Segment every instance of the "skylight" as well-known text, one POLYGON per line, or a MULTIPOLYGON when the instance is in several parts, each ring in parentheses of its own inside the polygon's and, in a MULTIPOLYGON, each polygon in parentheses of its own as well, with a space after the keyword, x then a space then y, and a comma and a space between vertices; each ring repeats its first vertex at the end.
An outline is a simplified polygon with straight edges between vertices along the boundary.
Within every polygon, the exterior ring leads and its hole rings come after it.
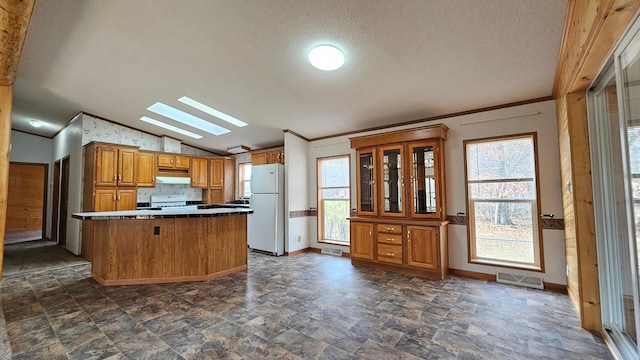
POLYGON ((196 139, 200 139, 204 137, 203 136, 191 132, 160 121, 144 116, 143 116, 139 119, 150 124, 164 128, 168 130, 188 136, 196 139))
POLYGON ((218 136, 230 132, 230 130, 212 123, 183 111, 157 101, 156 103, 146 109, 148 110, 165 117, 169 118, 187 125, 218 136))
POLYGON ((248 125, 248 124, 232 116, 210 107, 204 104, 190 98, 186 96, 184 96, 180 98, 179 97, 178 101, 202 111, 227 122, 239 127, 243 127, 248 125))

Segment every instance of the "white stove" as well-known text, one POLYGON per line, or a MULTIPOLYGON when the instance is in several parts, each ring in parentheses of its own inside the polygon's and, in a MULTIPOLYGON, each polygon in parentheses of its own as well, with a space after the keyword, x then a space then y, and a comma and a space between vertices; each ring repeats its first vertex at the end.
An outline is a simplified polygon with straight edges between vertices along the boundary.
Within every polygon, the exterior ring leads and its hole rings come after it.
POLYGON ((160 208, 160 210, 197 210, 199 206, 195 205, 187 205, 187 199, 186 195, 175 194, 171 195, 152 195, 151 198, 150 208, 160 208))

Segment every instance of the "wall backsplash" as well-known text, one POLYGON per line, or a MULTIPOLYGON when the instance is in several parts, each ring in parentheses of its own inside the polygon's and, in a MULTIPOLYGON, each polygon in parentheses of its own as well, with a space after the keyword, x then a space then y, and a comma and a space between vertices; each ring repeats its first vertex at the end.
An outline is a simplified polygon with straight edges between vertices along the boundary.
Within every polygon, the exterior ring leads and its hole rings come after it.
POLYGON ((178 184, 157 184, 155 188, 138 188, 137 193, 137 202, 150 202, 151 195, 168 195, 177 194, 186 195, 188 201, 195 201, 202 200, 202 188, 193 188, 188 185, 178 184))
MULTIPOLYGON (((82 123, 83 134, 82 139, 82 146, 94 141, 124 145, 138 146, 142 150, 156 151, 161 152, 166 150, 163 147, 165 142, 169 142, 172 150, 179 149, 182 154, 205 156, 218 156, 220 155, 202 150, 188 145, 182 144, 177 140, 169 138, 156 136, 140 131, 83 114, 82 123)), ((188 185, 178 184, 157 184, 155 188, 139 188, 137 191, 137 202, 150 202, 151 195, 158 195, 183 194, 187 196, 187 200, 192 201, 197 201, 202 200, 202 189, 198 188, 193 188, 188 185)))

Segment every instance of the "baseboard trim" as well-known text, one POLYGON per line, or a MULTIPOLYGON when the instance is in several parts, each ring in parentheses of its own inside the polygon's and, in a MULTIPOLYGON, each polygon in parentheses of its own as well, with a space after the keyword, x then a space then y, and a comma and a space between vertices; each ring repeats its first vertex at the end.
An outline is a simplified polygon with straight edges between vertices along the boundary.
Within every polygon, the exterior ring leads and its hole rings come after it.
MULTIPOLYGON (((496 282, 496 274, 489 274, 459 269, 449 268, 449 272, 451 275, 455 275, 467 277, 482 280, 492 281, 496 282)), ((567 294, 568 293, 566 285, 559 284, 548 282, 544 282, 544 290, 563 293, 567 294)))
POLYGON ((311 251, 309 247, 301 249, 291 252, 285 252, 285 256, 293 256, 297 255, 311 251))

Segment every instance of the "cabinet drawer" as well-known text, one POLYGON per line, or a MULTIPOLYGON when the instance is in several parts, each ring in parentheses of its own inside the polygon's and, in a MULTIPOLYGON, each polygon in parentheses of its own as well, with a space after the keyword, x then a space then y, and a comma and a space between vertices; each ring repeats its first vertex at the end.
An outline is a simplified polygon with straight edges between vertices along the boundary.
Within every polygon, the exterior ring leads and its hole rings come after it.
POLYGON ((378 236, 378 243, 382 243, 391 244, 401 245, 402 243, 402 235, 398 234, 379 233, 378 236))
POLYGON ((378 261, 397 264, 402 264, 403 262, 402 250, 402 246, 396 245, 378 244, 377 251, 378 249, 378 261))
POLYGON ((377 224, 376 230, 379 233, 402 234, 402 225, 386 224, 377 224))

